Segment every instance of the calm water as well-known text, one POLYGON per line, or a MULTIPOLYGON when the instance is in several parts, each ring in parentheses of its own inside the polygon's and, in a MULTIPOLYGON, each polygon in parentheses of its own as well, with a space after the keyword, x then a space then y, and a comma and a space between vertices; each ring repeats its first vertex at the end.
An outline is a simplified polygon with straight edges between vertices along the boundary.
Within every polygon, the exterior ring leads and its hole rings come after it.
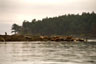
POLYGON ((6 42, 6 44, 5 44, 2 42, 0 42, 0 64, 96 64, 96 42, 90 42, 86 43, 82 42, 60 42, 44 41, 35 41, 31 42, 6 42))

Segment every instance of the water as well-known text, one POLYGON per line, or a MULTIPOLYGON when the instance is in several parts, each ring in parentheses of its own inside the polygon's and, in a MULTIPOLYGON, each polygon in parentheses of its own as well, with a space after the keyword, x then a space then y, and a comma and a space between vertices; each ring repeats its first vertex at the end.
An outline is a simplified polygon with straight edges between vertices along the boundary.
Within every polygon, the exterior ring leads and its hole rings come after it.
POLYGON ((60 42, 46 41, 34 41, 30 42, 6 42, 6 44, 3 43, 5 42, 0 42, 0 64, 96 64, 96 42, 86 42, 88 43, 80 42, 63 42, 65 41, 60 42))

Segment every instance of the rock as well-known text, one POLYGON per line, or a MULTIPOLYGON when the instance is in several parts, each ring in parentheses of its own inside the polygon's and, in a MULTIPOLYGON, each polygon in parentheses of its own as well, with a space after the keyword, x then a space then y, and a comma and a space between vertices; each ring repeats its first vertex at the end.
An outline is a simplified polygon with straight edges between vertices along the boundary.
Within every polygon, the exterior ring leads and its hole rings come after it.
POLYGON ((78 38, 74 38, 71 36, 50 36, 52 37, 46 36, 37 36, 27 35, 23 36, 25 35, 0 35, 0 41, 5 41, 3 40, 8 41, 28 41, 26 40, 31 41, 84 41, 84 39, 78 38))

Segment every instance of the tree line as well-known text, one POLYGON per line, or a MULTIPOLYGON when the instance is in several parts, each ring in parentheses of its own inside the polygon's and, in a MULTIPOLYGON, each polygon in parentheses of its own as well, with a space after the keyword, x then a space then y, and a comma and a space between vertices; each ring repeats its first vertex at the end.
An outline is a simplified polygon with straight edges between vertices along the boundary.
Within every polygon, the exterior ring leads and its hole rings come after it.
POLYGON ((17 24, 13 24, 12 27, 12 32, 14 32, 18 34, 24 34, 39 35, 96 35, 96 13, 94 12, 88 13, 84 12, 80 15, 81 14, 71 14, 65 15, 54 17, 48 17, 41 19, 43 20, 38 20, 34 19, 30 22, 26 20, 23 21, 22 26, 20 26, 17 24))

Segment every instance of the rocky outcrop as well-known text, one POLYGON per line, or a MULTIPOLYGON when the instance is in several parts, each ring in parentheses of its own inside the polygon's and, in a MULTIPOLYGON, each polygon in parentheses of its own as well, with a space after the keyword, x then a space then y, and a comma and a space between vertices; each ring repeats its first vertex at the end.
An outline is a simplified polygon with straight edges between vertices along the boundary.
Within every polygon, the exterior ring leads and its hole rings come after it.
POLYGON ((71 36, 39 36, 25 35, 0 35, 0 41, 84 41, 84 39, 80 38, 75 38, 71 36))

